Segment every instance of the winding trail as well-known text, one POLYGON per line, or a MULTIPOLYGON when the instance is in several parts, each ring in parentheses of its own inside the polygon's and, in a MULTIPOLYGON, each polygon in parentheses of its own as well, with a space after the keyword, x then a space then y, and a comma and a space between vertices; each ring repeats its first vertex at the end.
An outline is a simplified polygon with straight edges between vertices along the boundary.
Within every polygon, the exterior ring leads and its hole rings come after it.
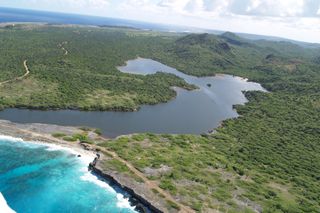
MULTIPOLYGON (((101 149, 103 151, 110 155, 115 159, 125 164, 131 172, 132 172, 137 176, 143 180, 146 185, 150 190, 155 189, 167 200, 179 206, 180 210, 179 212, 186 213, 191 213, 195 212, 195 211, 191 209, 191 208, 180 203, 175 200, 170 194, 159 187, 157 182, 149 180, 143 173, 138 170, 129 162, 119 157, 117 153, 107 149, 107 148, 102 147, 94 145, 91 145, 92 147, 101 149)), ((60 144, 64 142, 50 135, 46 134, 39 134, 29 130, 24 129, 20 129, 20 131, 27 133, 31 135, 44 138, 53 141, 60 143, 60 144)), ((23 64, 26 71, 24 75, 17 77, 13 79, 1 82, 0 81, 0 85, 13 82, 17 80, 21 80, 27 77, 30 73, 30 71, 27 65, 27 60, 24 60, 23 64)), ((65 51, 65 56, 69 52, 62 47, 65 51)))
POLYGON ((69 43, 66 41, 63 42, 58 44, 58 48, 59 47, 64 51, 64 55, 68 55, 68 50, 63 47, 63 45, 69 43))
POLYGON ((118 156, 117 153, 114 152, 107 149, 103 147, 97 146, 94 145, 93 147, 101 149, 105 152, 110 155, 115 159, 125 164, 131 172, 132 172, 137 176, 143 180, 147 187, 151 190, 151 189, 155 189, 167 200, 179 206, 180 210, 179 212, 184 212, 188 213, 195 212, 194 210, 189 207, 177 202, 170 194, 159 187, 157 182, 156 181, 152 181, 145 177, 145 175, 134 167, 132 164, 118 156))
POLYGON ((65 51, 64 55, 68 55, 68 51, 63 47, 61 47, 63 51, 64 50, 65 51))
MULTIPOLYGON (((175 204, 180 208, 179 212, 184 213, 194 213, 195 211, 189 207, 178 202, 173 198, 170 194, 159 187, 157 182, 149 180, 143 173, 138 170, 129 162, 119 157, 117 153, 108 149, 107 148, 92 144, 88 145, 95 150, 95 149, 99 149, 103 152, 107 153, 115 159, 125 164, 130 171, 143 180, 146 185, 150 190, 155 189, 167 200, 175 204)), ((43 133, 38 133, 31 130, 19 128, 19 131, 30 135, 46 141, 50 141, 55 142, 58 144, 64 145, 68 145, 69 143, 63 140, 56 138, 49 134, 43 133)), ((3 122, 0 126, 12 128, 12 126, 8 124, 3 124, 3 122)))
POLYGON ((24 75, 20 76, 10 80, 5 80, 7 81, 0 82, 0 85, 3 85, 4 84, 13 82, 17 80, 21 80, 28 76, 30 73, 30 71, 27 65, 27 60, 24 60, 23 64, 26 72, 25 73, 24 75))

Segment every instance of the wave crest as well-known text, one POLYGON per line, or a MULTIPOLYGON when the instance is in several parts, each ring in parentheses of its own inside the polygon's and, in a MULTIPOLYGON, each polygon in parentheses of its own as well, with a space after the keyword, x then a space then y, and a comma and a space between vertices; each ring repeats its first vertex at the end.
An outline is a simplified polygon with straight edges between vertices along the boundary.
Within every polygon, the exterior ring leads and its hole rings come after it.
POLYGON ((17 213, 9 207, 5 199, 2 194, 1 192, 0 195, 0 209, 2 213, 17 213))
POLYGON ((109 192, 116 194, 117 202, 117 207, 122 208, 124 208, 131 209, 133 212, 135 207, 130 205, 129 199, 124 197, 122 194, 118 193, 109 185, 105 182, 100 180, 95 176, 92 174, 88 172, 81 176, 81 180, 90 182, 95 184, 102 188, 106 189, 109 192))
POLYGON ((3 140, 15 142, 24 142, 22 138, 18 138, 10 136, 4 135, 0 135, 0 140, 3 140))

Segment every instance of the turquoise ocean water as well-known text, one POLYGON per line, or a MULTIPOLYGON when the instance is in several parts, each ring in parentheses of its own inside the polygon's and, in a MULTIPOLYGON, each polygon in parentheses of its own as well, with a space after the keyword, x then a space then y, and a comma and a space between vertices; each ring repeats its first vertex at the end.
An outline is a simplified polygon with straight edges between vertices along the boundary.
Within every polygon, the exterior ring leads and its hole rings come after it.
POLYGON ((84 157, 77 158, 75 154, 69 151, 56 146, 49 146, 32 143, 26 143, 19 139, 4 136, 0 136, 0 211, 9 207, 16 212, 21 213, 62 213, 66 212, 70 213, 75 212, 80 213, 103 212, 128 213, 135 212, 123 195, 118 193, 106 183, 98 180, 98 178, 87 171, 87 165, 92 159, 84 157))

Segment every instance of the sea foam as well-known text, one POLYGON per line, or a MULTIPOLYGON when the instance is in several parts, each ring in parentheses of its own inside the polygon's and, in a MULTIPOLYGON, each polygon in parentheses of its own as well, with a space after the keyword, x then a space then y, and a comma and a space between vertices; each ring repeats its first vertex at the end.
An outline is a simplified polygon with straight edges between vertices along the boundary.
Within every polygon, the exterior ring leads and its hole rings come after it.
POLYGON ((90 156, 89 154, 85 154, 81 152, 79 152, 73 149, 68 147, 64 147, 64 146, 51 143, 48 143, 40 141, 26 141, 21 138, 14 137, 5 135, 0 135, 0 140, 3 140, 13 142, 19 142, 24 144, 25 145, 31 145, 30 148, 34 147, 46 147, 46 150, 49 151, 63 151, 67 152, 71 154, 77 155, 81 155, 81 157, 79 159, 81 162, 87 166, 91 162, 94 160, 94 156, 90 156))
MULTIPOLYGON (((95 184, 111 193, 115 193, 117 200, 117 207, 122 208, 130 209, 134 212, 135 207, 130 205, 129 199, 124 197, 122 194, 118 193, 109 185, 105 182, 98 179, 98 177, 88 172, 87 167, 94 159, 94 157, 86 154, 82 153, 76 151, 71 148, 61 146, 56 144, 46 143, 38 141, 24 141, 23 139, 19 138, 11 137, 13 136, 0 135, 0 140, 4 140, 12 142, 20 142, 25 144, 36 145, 44 147, 46 147, 46 151, 62 151, 67 152, 71 154, 77 155, 81 155, 79 159, 83 165, 84 166, 80 169, 84 174, 79 178, 83 181, 87 181, 95 184)), ((0 207, 1 213, 15 213, 7 204, 4 198, 0 192, 0 207)))
POLYGON ((0 135, 0 140, 3 140, 13 142, 24 142, 23 139, 10 136, 2 135, 0 135))
POLYGON ((1 192, 0 194, 0 207, 1 213, 15 213, 15 211, 10 208, 7 203, 5 199, 2 194, 1 192))
POLYGON ((122 208, 127 208, 133 210, 134 210, 134 206, 131 206, 129 200, 129 198, 125 198, 122 194, 118 193, 117 194, 117 198, 118 202, 117 203, 117 207, 122 208))
POLYGON ((109 192, 116 194, 117 200, 117 207, 122 208, 124 208, 131 209, 133 212, 135 207, 130 205, 129 199, 124 197, 122 194, 118 193, 109 185, 105 182, 100 180, 95 176, 88 172, 86 172, 82 177, 81 175, 81 180, 90 182, 95 184, 102 188, 106 189, 109 192))
POLYGON ((43 144, 46 148, 47 146, 46 151, 62 151, 67 152, 74 155, 78 155, 82 156, 78 158, 86 167, 94 160, 94 156, 92 155, 86 154, 82 152, 80 152, 71 148, 70 148, 55 144, 43 143, 43 144))

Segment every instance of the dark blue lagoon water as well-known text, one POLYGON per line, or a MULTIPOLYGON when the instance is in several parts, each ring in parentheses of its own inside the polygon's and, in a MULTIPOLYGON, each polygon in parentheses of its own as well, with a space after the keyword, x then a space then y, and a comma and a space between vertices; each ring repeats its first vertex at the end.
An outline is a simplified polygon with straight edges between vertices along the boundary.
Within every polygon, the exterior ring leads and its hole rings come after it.
POLYGON ((83 156, 77 159, 76 154, 55 146, 49 146, 32 143, 27 143, 15 138, 0 136, 0 212, 4 212, 6 204, 17 213, 33 213, 38 212, 54 213, 75 212, 79 213, 98 212, 120 212, 126 213, 135 212, 128 202, 122 195, 118 193, 106 183, 99 180, 93 175, 87 171, 87 165, 93 159, 83 156), (2 195, 5 200, 1 199, 2 195))
POLYGON ((139 58, 134 60, 128 61, 126 66, 118 68, 123 72, 135 74, 152 74, 158 71, 172 73, 184 79, 189 83, 194 84, 200 88, 198 90, 188 91, 176 87, 177 95, 175 99, 168 102, 151 106, 147 105, 142 106, 140 110, 136 112, 87 112, 70 110, 44 111, 21 109, 7 109, 0 112, 0 118, 21 123, 46 123, 62 125, 81 126, 86 126, 100 128, 105 136, 113 137, 124 134, 145 132, 160 133, 178 133, 197 134, 204 133, 217 127, 225 119, 237 117, 237 112, 233 109, 233 105, 238 104, 244 104, 247 100, 241 91, 254 90, 265 91, 260 84, 246 81, 245 79, 228 75, 222 75, 211 77, 204 77, 200 78, 187 75, 173 68, 150 59, 139 58), (211 84, 210 88, 207 84, 211 84))

